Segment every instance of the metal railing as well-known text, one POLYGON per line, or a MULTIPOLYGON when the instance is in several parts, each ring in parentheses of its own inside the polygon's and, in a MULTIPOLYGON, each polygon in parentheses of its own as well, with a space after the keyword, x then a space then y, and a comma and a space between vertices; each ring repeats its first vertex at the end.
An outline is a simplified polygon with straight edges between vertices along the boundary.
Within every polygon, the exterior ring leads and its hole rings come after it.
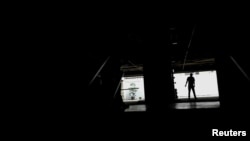
POLYGON ((247 80, 250 81, 250 79, 246 72, 244 70, 232 56, 229 56, 232 61, 240 71, 247 80))
POLYGON ((98 70, 89 83, 88 86, 91 86, 94 81, 96 78, 100 73, 104 67, 107 63, 110 58, 110 56, 107 57, 107 58, 102 64, 98 70))
POLYGON ((124 74, 123 72, 120 78, 120 80, 115 91, 113 98, 115 98, 116 95, 119 90, 122 80, 122 79, 124 75, 124 74))

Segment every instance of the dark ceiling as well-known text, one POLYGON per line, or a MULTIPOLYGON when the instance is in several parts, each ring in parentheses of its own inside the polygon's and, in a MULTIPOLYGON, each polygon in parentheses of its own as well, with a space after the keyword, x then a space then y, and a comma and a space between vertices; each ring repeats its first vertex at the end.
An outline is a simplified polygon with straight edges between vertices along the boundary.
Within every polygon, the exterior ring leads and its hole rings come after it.
POLYGON ((101 20, 97 22, 99 26, 95 29, 91 29, 93 36, 99 40, 92 39, 93 47, 98 46, 98 49, 90 47, 90 54, 94 55, 97 58, 103 58, 111 54, 121 57, 129 66, 128 60, 137 65, 141 65, 146 57, 161 55, 165 55, 170 56, 174 66, 177 70, 182 71, 183 69, 183 64, 185 61, 185 70, 192 69, 215 69, 215 57, 222 52, 225 54, 231 54, 244 64, 247 53, 245 45, 248 44, 247 39, 248 36, 241 36, 248 33, 249 29, 248 22, 246 22, 246 18, 244 18, 230 14, 216 13, 217 12, 206 14, 200 11, 196 11, 193 13, 183 11, 176 14, 176 11, 167 12, 163 12, 160 14, 155 12, 151 13, 149 9, 148 12, 127 13, 125 18, 121 16, 116 19, 106 20, 108 19, 101 20), (155 50, 159 50, 161 48, 166 48, 166 52, 162 51, 161 54, 156 54, 155 50), (102 21, 113 21, 106 23, 102 21))
MULTIPOLYGON (((147 46, 149 40, 157 42, 157 41, 161 40, 161 48, 166 48, 166 52, 171 56, 171 60, 174 64, 175 68, 180 70, 185 60, 185 66, 202 66, 206 66, 206 69, 213 69, 215 53, 214 46, 213 44, 215 40, 213 34, 215 34, 213 27, 213 25, 206 21, 200 21, 190 20, 192 21, 185 20, 181 20, 178 22, 171 22, 171 19, 165 20, 157 20, 153 18, 154 20, 148 23, 148 18, 142 18, 138 19, 134 19, 128 23, 128 40, 127 47, 130 51, 126 54, 136 63, 142 63, 141 56, 137 54, 142 54, 145 50, 150 51, 144 48, 149 46, 147 46)), ((160 44, 156 43, 155 46, 153 44, 152 48, 156 48, 160 44)))

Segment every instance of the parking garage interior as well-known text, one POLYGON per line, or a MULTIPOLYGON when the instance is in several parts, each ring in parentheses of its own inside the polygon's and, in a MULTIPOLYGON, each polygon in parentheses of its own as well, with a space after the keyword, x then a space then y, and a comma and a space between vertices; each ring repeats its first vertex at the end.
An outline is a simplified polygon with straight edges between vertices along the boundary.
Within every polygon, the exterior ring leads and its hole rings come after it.
MULTIPOLYGON (((138 130, 142 131, 140 135, 152 135, 155 130, 162 135, 194 134, 198 133, 209 136, 211 128, 247 130, 246 124, 249 120, 248 116, 249 106, 249 60, 248 43, 249 23, 245 17, 227 16, 223 20, 219 17, 209 16, 205 14, 201 17, 193 13, 185 14, 185 12, 180 14, 164 11, 155 14, 149 13, 131 13, 125 18, 114 20, 114 17, 109 17, 100 13, 86 22, 81 21, 78 14, 58 18, 54 24, 44 29, 42 37, 51 40, 43 44, 51 46, 45 51, 50 53, 39 58, 45 63, 33 62, 41 65, 37 68, 42 72, 39 76, 44 79, 40 94, 33 103, 43 103, 38 106, 42 112, 37 114, 45 119, 56 115, 55 121, 60 121, 59 125, 68 120, 60 120, 61 118, 68 119, 76 125, 88 126, 84 123, 90 123, 91 131, 101 130, 106 131, 110 126, 127 135, 135 135, 138 130), (187 87, 183 86, 189 73, 194 73, 196 85, 197 100, 193 100, 193 94, 191 91, 191 99, 188 99, 187 87), (49 34, 50 29, 54 34, 49 34)), ((34 107, 33 111, 38 111, 34 107)))
MULTIPOLYGON (((244 46, 245 42, 235 35, 240 27, 228 27, 223 24, 213 22, 208 19, 174 22, 167 20, 157 20, 149 25, 146 17, 132 20, 126 26, 122 40, 113 46, 119 47, 118 52, 114 51, 113 56, 106 55, 102 54, 103 60, 99 56, 93 57, 96 52, 91 52, 90 56, 99 61, 99 66, 95 64, 96 69, 93 69, 93 74, 98 76, 94 81, 98 79, 102 80, 114 78, 113 82, 106 80, 109 88, 100 93, 109 95, 111 99, 107 98, 100 99, 102 104, 106 105, 102 111, 109 110, 115 112, 124 113, 124 120, 132 118, 144 118, 151 114, 160 115, 167 119, 159 118, 167 124, 172 121, 184 124, 180 117, 185 117, 192 122, 200 119, 204 120, 204 126, 197 126, 202 129, 212 126, 228 127, 224 120, 233 117, 239 121, 240 117, 231 116, 231 114, 236 113, 244 117, 248 108, 247 100, 249 80, 249 73, 246 50, 244 46), (184 86, 187 76, 192 72, 196 80, 197 100, 192 99, 192 92, 190 101, 187 97, 187 90, 184 86), (111 103, 119 98, 122 104, 115 102, 111 103), (111 101, 109 103, 103 102, 107 100, 111 101), (101 67, 104 63, 104 67, 100 68, 101 67)), ((95 85, 94 88, 102 86, 95 85)), ((94 82, 89 84, 94 86, 94 82)), ((93 92, 97 94, 100 92, 93 92)), ((235 124, 237 128, 236 120, 235 124)))

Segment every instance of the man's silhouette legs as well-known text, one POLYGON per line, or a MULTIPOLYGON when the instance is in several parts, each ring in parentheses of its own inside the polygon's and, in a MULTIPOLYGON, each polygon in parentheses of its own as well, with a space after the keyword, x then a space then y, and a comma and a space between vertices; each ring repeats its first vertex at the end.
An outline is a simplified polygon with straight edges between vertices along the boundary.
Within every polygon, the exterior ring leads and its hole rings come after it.
POLYGON ((191 87, 189 87, 188 90, 188 98, 190 101, 190 95, 191 87))
POLYGON ((192 89, 192 91, 194 95, 195 101, 197 99, 194 87, 189 87, 188 92, 188 98, 190 101, 190 92, 192 89))
POLYGON ((195 101, 197 99, 194 87, 192 87, 192 90, 194 95, 195 101))

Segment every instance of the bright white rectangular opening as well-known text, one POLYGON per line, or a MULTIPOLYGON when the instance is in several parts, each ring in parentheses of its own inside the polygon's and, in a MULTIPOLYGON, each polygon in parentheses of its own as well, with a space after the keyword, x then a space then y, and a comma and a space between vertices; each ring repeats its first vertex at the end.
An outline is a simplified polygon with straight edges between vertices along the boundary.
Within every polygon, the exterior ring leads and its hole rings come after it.
MULTIPOLYGON (((192 72, 195 79, 195 90, 197 98, 204 98, 219 97, 218 87, 217 78, 217 74, 215 70, 210 70, 212 71, 202 71, 192 72)), ((188 85, 186 88, 185 85, 186 81, 190 74, 190 72, 186 73, 174 73, 175 80, 174 78, 175 85, 174 83, 176 90, 177 88, 177 93, 178 99, 183 99, 188 98, 188 85)), ((190 98, 194 98, 193 92, 191 90, 190 97, 190 98)))
POLYGON ((121 94, 124 102, 132 102, 145 101, 144 84, 144 80, 143 76, 134 76, 132 77, 124 77, 122 78, 121 87, 121 94))

